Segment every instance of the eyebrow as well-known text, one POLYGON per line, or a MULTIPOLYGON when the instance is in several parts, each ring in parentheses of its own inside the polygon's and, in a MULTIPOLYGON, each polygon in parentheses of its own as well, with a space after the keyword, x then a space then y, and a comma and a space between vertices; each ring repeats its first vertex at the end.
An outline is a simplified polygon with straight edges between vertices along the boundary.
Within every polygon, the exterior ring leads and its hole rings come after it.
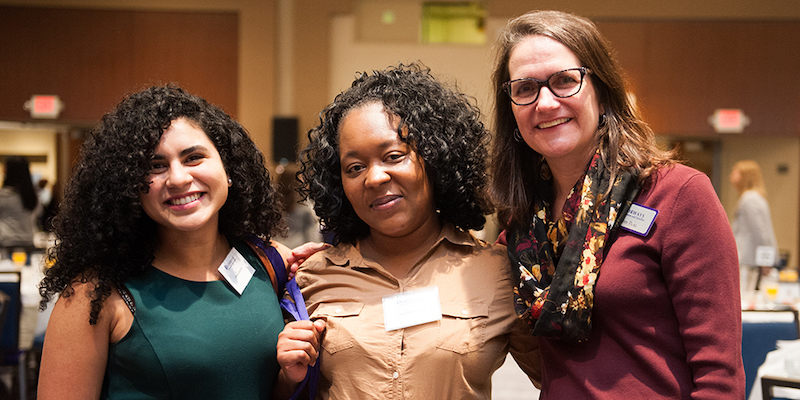
MULTIPOLYGON (((182 157, 197 151, 208 151, 208 148, 204 146, 200 145, 196 145, 187 148, 181 151, 179 155, 182 157)), ((166 158, 164 155, 159 154, 155 154, 153 157, 154 160, 162 160, 166 158)))
MULTIPOLYGON (((344 159, 350 157, 357 157, 359 154, 359 152, 355 150, 352 150, 340 155, 340 159, 344 159)), ((377 146, 376 147, 381 150, 384 150, 392 146, 395 142, 390 140, 388 140, 381 143, 377 146)))

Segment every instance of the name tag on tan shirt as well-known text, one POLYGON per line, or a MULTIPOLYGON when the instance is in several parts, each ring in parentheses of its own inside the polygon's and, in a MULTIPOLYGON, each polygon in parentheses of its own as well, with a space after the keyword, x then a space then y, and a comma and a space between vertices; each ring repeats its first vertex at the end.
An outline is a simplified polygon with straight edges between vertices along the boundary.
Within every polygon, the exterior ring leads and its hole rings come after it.
POLYGON ((390 331, 407 327, 419 325, 439 320, 442 318, 441 308, 438 287, 435 286, 427 288, 419 289, 400 293, 395 295, 385 297, 382 299, 383 305, 384 321, 386 331, 390 331))

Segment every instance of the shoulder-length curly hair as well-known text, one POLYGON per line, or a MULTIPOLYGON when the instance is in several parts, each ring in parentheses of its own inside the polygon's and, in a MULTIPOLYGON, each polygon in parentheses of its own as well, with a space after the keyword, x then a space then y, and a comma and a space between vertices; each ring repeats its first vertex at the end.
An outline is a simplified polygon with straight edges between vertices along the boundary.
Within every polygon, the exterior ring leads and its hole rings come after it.
POLYGON ((321 112, 319 125, 308 132, 310 143, 301 155, 302 167, 299 173, 302 183, 300 191, 304 197, 313 200, 315 210, 326 232, 332 232, 338 241, 352 243, 369 234, 369 227, 357 215, 345 195, 342 182, 338 140, 341 123, 351 110, 370 103, 381 103, 386 112, 399 118, 398 135, 402 141, 410 144, 423 160, 427 176, 432 185, 435 204, 439 217, 461 229, 481 229, 485 222, 485 214, 491 213, 493 209, 487 195, 486 159, 489 135, 480 119, 480 113, 471 99, 455 90, 450 90, 434 79, 427 68, 415 63, 408 66, 401 65, 384 70, 360 74, 349 89, 341 93, 321 112))
POLYGON ((534 35, 541 35, 557 41, 573 52, 583 66, 593 71, 588 77, 592 82, 605 116, 605 122, 598 128, 595 138, 600 147, 601 154, 611 173, 611 183, 619 170, 629 170, 639 177, 640 183, 644 183, 653 171, 663 165, 671 164, 673 155, 657 148, 653 131, 642 119, 639 111, 628 96, 622 69, 618 64, 609 45, 591 21, 575 15, 557 11, 534 11, 511 20, 497 39, 495 63, 492 76, 495 100, 494 126, 495 140, 492 156, 492 192, 499 209, 499 223, 504 224, 512 219, 526 224, 531 218, 530 207, 535 196, 543 188, 539 174, 542 157, 525 143, 515 141, 514 132, 517 127, 510 100, 503 89, 503 84, 510 80, 509 65, 510 56, 515 47, 525 39, 534 35))
POLYGON ((146 270, 152 262, 157 239, 155 222, 141 209, 140 193, 149 190, 148 176, 155 150, 165 130, 178 118, 185 118, 203 130, 216 147, 226 171, 232 182, 227 199, 219 213, 219 231, 227 237, 238 239, 254 233, 266 239, 282 230, 283 223, 278 202, 261 154, 243 127, 219 108, 173 85, 150 88, 126 97, 113 111, 105 115, 83 144, 79 160, 65 189, 65 197, 55 221, 56 244, 47 257, 52 264, 40 285, 42 309, 56 292, 68 297, 74 293, 71 285, 76 282, 90 282, 94 284, 89 321, 95 324, 105 298, 129 278, 146 270))

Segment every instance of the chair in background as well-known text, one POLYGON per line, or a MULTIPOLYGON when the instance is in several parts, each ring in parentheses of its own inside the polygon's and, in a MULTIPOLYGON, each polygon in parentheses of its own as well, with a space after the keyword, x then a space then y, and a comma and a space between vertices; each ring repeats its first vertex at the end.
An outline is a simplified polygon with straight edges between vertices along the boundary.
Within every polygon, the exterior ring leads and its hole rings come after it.
POLYGON ((2 332, 8 312, 10 305, 11 299, 9 295, 4 292, 0 291, 0 332, 2 332))
POLYGON ((8 367, 12 368, 12 376, 18 379, 12 381, 12 388, 10 388, 12 393, 18 393, 20 399, 26 399, 26 380, 23 354, 20 350, 19 345, 19 331, 21 310, 22 308, 20 290, 21 278, 19 272, 5 272, 0 272, 0 291, 9 298, 4 303, 2 312, 5 316, 0 334, 0 365, 4 370, 8 367))
POLYGON ((749 395, 755 381, 759 367, 764 363, 767 353, 776 349, 778 340, 793 340, 800 339, 800 323, 797 310, 765 311, 760 311, 743 310, 742 353, 746 378, 746 393, 749 395))
MULTIPOLYGON (((0 290, 0 332, 2 332, 8 312, 8 311, 11 306, 11 298, 4 292, 0 290)), ((9 394, 9 389, 4 382, 0 382, 0 399, 4 399, 13 397, 9 394)))
POLYGON ((761 380, 762 387, 761 385, 763 400, 778 400, 774 396, 773 392, 773 388, 778 387, 785 387, 789 388, 800 389, 800 380, 796 379, 783 377, 763 376, 761 380))

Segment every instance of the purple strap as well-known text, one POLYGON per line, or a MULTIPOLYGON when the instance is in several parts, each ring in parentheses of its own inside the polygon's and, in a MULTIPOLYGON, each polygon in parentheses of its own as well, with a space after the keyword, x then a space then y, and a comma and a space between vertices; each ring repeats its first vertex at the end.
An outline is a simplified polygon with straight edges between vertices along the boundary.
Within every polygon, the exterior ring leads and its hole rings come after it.
MULTIPOLYGON (((272 246, 266 246, 263 240, 255 236, 250 236, 251 242, 253 243, 264 252, 273 268, 280 291, 286 290, 290 296, 292 300, 285 298, 280 298, 280 304, 283 309, 293 316, 296 321, 309 320, 309 317, 302 294, 294 278, 287 281, 288 276, 284 262, 278 251, 272 246)), ((289 399, 294 400, 298 399, 304 387, 308 384, 309 388, 309 399, 315 399, 321 364, 321 353, 319 353, 315 366, 309 366, 306 376, 300 385, 289 399)))

